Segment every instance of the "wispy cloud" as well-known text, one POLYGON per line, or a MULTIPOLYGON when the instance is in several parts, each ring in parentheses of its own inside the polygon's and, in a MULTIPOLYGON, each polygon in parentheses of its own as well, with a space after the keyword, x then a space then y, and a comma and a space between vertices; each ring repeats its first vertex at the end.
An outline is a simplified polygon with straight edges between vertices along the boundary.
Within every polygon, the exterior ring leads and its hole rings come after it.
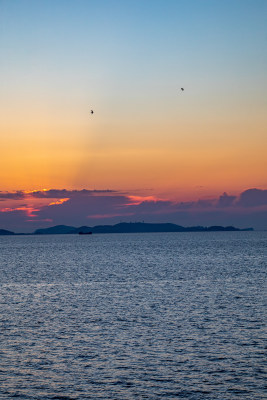
POLYGON ((70 198, 61 198, 63 199, 59 199, 50 203, 49 202, 49 206, 55 205, 59 205, 64 203, 65 202, 70 200, 70 198))
POLYGON ((29 198, 52 199, 72 197, 79 195, 80 196, 91 196, 101 194, 108 194, 117 193, 117 191, 108 189, 102 190, 90 190, 86 189, 78 190, 56 189, 44 189, 40 190, 26 191, 20 190, 12 192, 5 191, 0 191, 0 199, 18 200, 29 198))
POLYGON ((35 198, 65 198, 69 198, 77 196, 91 196, 100 194, 104 194, 117 193, 115 192, 117 191, 105 189, 107 190, 90 190, 86 189, 80 190, 76 190, 56 189, 47 189, 43 190, 40 190, 36 191, 28 192, 28 194, 35 198))

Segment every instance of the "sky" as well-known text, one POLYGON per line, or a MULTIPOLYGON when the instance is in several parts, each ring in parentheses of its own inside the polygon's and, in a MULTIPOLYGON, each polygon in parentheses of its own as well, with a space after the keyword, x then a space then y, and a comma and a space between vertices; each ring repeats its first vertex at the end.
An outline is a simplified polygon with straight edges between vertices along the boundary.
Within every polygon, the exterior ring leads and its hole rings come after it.
POLYGON ((267 2, 263 0, 47 0, 0 0, 0 228, 28 232, 55 224, 92 225, 125 221, 172 222, 184 225, 233 225, 267 230, 267 159, 266 155, 267 143, 267 2))

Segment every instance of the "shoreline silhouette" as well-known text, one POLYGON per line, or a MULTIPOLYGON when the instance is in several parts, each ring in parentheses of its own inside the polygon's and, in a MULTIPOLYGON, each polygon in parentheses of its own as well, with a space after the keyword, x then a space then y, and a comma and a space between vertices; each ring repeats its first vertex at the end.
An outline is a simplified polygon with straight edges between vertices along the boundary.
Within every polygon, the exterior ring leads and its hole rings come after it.
POLYGON ((127 222, 123 223, 119 223, 114 225, 99 225, 91 227, 89 226, 81 226, 77 228, 72 226, 62 225, 58 225, 46 228, 41 228, 37 229, 32 233, 16 233, 9 230, 0 229, 0 235, 38 235, 61 234, 90 234, 119 233, 143 233, 186 232, 220 232, 243 231, 255 231, 252 227, 242 229, 231 226, 225 226, 215 225, 206 227, 204 226, 196 226, 186 227, 171 223, 155 223, 133 222, 127 222))

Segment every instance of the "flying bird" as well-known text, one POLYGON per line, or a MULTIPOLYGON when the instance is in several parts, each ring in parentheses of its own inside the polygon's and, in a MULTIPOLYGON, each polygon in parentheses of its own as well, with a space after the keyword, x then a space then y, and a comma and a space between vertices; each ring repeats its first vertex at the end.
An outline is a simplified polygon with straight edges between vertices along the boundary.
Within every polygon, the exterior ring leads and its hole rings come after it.
POLYGON ((93 110, 90 111, 92 115, 94 112, 93 110))
POLYGON ((181 88, 181 91, 184 91, 184 88, 181 88))

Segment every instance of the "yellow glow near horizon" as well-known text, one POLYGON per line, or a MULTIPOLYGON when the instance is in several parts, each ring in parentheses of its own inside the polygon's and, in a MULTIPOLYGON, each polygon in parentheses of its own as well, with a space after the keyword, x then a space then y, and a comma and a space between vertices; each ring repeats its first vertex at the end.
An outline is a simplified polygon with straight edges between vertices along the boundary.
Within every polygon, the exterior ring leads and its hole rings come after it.
POLYGON ((134 190, 145 188, 153 189, 155 193, 169 193, 187 198, 193 195, 194 188, 201 186, 212 194, 230 190, 235 192, 251 187, 265 187, 267 164, 265 153, 267 143, 264 126, 264 119, 257 120, 253 127, 248 116, 244 116, 244 121, 237 121, 233 118, 224 121, 216 120, 215 116, 205 120, 190 121, 186 118, 179 119, 173 116, 169 121, 162 116, 155 116, 154 120, 141 119, 117 121, 117 117, 112 118, 105 115, 92 118, 87 114, 78 122, 75 117, 67 116, 66 121, 55 119, 48 115, 46 119, 41 112, 26 120, 22 118, 14 121, 7 115, 3 124, 4 133, 1 137, 2 156, 0 160, 2 190, 32 190, 46 187, 69 188, 89 188, 127 190, 134 190))

